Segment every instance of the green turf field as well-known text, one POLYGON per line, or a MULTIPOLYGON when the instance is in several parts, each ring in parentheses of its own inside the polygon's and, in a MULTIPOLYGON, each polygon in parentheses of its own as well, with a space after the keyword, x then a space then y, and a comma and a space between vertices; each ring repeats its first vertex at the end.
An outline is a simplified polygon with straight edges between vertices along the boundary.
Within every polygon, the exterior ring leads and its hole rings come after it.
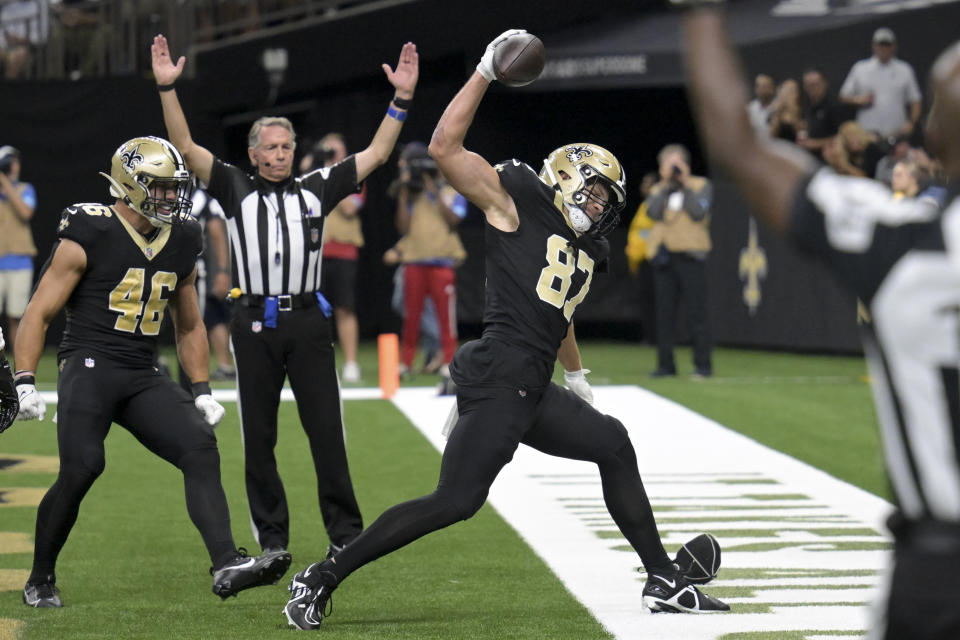
MULTIPOLYGON (((20 620, 19 630, 0 621, 0 639, 18 631, 21 638, 261 638, 290 633, 280 610, 286 601, 285 580, 273 587, 254 589, 222 603, 210 593, 209 563, 197 532, 187 518, 179 472, 147 452, 123 429, 115 427, 107 441, 107 469, 88 495, 58 565, 58 585, 67 608, 58 611, 29 609, 20 602, 21 581, 0 591, 0 618, 20 620)), ((430 536, 357 572, 334 596, 334 613, 320 632, 339 638, 603 638, 607 635, 505 523, 487 506, 475 518, 430 536)), ((758 440, 886 498, 871 401, 862 358, 810 356, 718 349, 715 354, 715 378, 697 382, 684 377, 654 381, 644 375, 655 367, 652 348, 625 343, 585 343, 580 345, 594 384, 640 384, 758 440)), ((389 505, 433 490, 440 456, 390 403, 378 400, 345 402, 349 455, 358 498, 368 522, 389 505)), ((291 549, 296 569, 321 556, 327 545, 316 503, 314 474, 293 403, 283 403, 277 454, 292 513, 291 549)), ((257 552, 247 520, 239 431, 235 407, 231 404, 219 429, 223 481, 229 498, 236 542, 257 552)), ((45 423, 17 423, 0 437, 0 453, 56 456, 55 427, 48 419, 45 423)), ((0 544, 18 534, 32 540, 35 506, 0 506, 0 544)), ((34 495, 16 488, 44 491, 53 481, 53 473, 0 473, 0 490, 15 495, 34 495)), ((360 357, 365 386, 376 385, 376 356, 373 344, 365 344, 360 357)), ((1 553, 0 569, 29 570, 30 553, 1 553)), ((38 374, 41 389, 53 389, 53 353, 46 356, 38 374)), ((437 378, 421 375, 409 384, 433 384, 437 378)), ((681 349, 677 355, 681 370, 690 353, 681 349)))

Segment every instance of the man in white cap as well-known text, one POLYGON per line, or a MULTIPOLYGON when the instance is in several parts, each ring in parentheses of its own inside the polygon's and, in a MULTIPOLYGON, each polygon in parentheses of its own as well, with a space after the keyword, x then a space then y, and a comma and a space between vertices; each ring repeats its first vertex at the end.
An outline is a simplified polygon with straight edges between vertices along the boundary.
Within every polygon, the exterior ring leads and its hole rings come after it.
POLYGON ((875 31, 872 38, 872 57, 855 62, 840 90, 839 97, 842 102, 857 107, 857 122, 866 129, 878 134, 886 141, 900 136, 912 136, 921 116, 922 98, 914 72, 910 64, 895 56, 897 44, 894 32, 883 26, 875 31))

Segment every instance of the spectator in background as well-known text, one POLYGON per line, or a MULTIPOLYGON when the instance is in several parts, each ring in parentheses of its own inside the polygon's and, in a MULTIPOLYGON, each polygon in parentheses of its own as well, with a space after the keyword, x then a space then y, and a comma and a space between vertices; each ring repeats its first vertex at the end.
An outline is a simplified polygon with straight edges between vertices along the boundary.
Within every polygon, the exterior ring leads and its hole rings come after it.
POLYGON ((788 78, 781 83, 777 90, 777 96, 774 102, 769 122, 769 137, 785 140, 796 143, 801 133, 806 131, 806 124, 804 120, 800 86, 796 79, 788 78))
POLYGON ((707 281, 706 260, 712 247, 709 229, 713 184, 704 177, 691 175, 688 150, 681 144, 669 144, 658 155, 660 180, 653 187, 646 201, 648 215, 656 224, 651 232, 648 254, 654 267, 658 361, 657 369, 650 374, 655 377, 674 376, 676 372, 673 350, 674 334, 679 298, 683 297, 692 326, 695 378, 712 376, 711 347, 707 311, 707 281))
POLYGON ((28 302, 33 284, 33 260, 37 252, 33 239, 30 225, 37 203, 36 191, 30 183, 20 181, 21 163, 19 150, 7 145, 0 148, 0 308, 7 317, 10 343, 15 343, 20 320, 28 302))
POLYGON ((629 227, 625 252, 630 273, 639 279, 640 287, 641 326, 643 338, 652 341, 656 334, 655 325, 655 305, 653 269, 648 258, 648 240, 654 224, 647 212, 647 199, 653 186, 658 180, 658 173, 650 172, 642 177, 639 189, 641 201, 629 227))
POLYGON ((914 162, 907 160, 900 160, 894 167, 892 172, 891 187, 894 199, 914 198, 919 194, 922 177, 922 169, 914 162))
POLYGON ((401 374, 411 371, 417 348, 421 319, 425 298, 431 298, 437 315, 441 338, 442 360, 439 372, 445 379, 449 377, 448 367, 457 347, 455 270, 467 255, 455 230, 467 212, 467 200, 446 183, 423 143, 411 141, 402 151, 398 163, 400 173, 396 215, 397 228, 402 237, 395 246, 397 258, 404 266, 404 314, 401 351, 401 374))
MULTIPOLYGON (((423 365, 417 373, 436 373, 444 363, 441 345, 439 324, 433 303, 430 298, 425 298, 420 322, 419 343, 425 353, 423 365)), ((400 262, 400 253, 395 246, 387 250, 383 257, 384 264, 388 266, 396 266, 393 279, 394 289, 391 298, 391 308, 401 319, 405 318, 406 311, 404 299, 404 288, 405 284, 404 267, 400 262)), ((404 372, 402 378, 408 378, 413 375, 409 370, 404 372)))
MULTIPOLYGON (((350 383, 359 383, 361 379, 361 370, 357 361, 359 334, 358 320, 355 309, 356 285, 359 251, 364 242, 359 211, 364 206, 366 189, 365 185, 360 192, 351 194, 341 201, 330 213, 324 225, 321 282, 321 291, 333 307, 337 337, 344 355, 344 364, 342 370, 342 381, 350 383)), ((340 133, 328 133, 318 141, 311 153, 305 155, 300 164, 300 169, 303 174, 319 167, 331 167, 347 157, 347 149, 340 133)))
POLYGON ((55 14, 58 19, 53 22, 55 37, 59 37, 63 43, 63 56, 65 68, 71 80, 94 76, 105 68, 105 56, 112 29, 110 24, 101 20, 101 11, 95 6, 91 6, 87 0, 62 0, 54 6, 55 14))
POLYGON ((771 116, 775 106, 776 86, 772 77, 766 74, 757 74, 754 83, 754 98, 747 106, 751 123, 758 135, 765 136, 769 134, 771 116))
POLYGON ((872 43, 873 57, 859 61, 854 64, 840 90, 840 101, 857 108, 856 120, 864 129, 875 133, 892 144, 897 135, 912 136, 921 117, 922 101, 920 90, 913 70, 910 64, 895 57, 896 49, 895 33, 890 28, 879 28, 873 33, 872 43))
POLYGON ((876 134, 867 131, 860 125, 852 120, 841 125, 837 135, 823 149, 823 158, 838 174, 862 177, 871 177, 875 175, 878 162, 883 156, 883 152, 877 144, 876 134))
POLYGON ((3 67, 4 78, 8 80, 19 79, 26 76, 28 67, 32 61, 34 50, 46 42, 49 30, 48 9, 48 2, 37 0, 26 0, 2 3, 0 10, 0 61, 3 67))
POLYGON ((810 68, 803 73, 802 82, 804 97, 804 106, 803 119, 807 128, 798 132, 797 143, 819 159, 823 159, 823 149, 837 133, 841 124, 849 119, 842 105, 835 100, 828 92, 829 84, 823 72, 816 68, 810 68))
POLYGON ((909 137, 905 135, 900 135, 894 141, 892 145, 888 145, 886 154, 879 160, 873 177, 877 180, 889 186, 891 185, 892 175, 893 170, 896 164, 902 160, 906 159, 911 150, 909 137))

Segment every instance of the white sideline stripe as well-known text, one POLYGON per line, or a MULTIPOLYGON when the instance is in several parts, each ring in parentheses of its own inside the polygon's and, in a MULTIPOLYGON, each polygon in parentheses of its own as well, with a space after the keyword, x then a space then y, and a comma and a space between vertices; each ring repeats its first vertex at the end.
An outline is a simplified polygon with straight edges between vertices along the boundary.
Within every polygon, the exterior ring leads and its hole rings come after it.
MULTIPOLYGON (((717 537, 724 548, 747 543, 789 543, 784 549, 723 553, 723 568, 734 568, 881 571, 889 560, 887 551, 835 550, 830 540, 858 542, 864 537, 822 538, 792 529, 861 527, 879 532, 873 541, 890 542, 883 522, 891 507, 887 502, 810 466, 764 446, 683 407, 640 388, 629 386, 594 386, 597 408, 617 417, 628 427, 665 544, 678 545, 701 531, 735 529, 729 522, 670 523, 669 518, 696 515, 724 517, 717 505, 742 504, 746 494, 803 494, 808 500, 783 499, 762 502, 763 507, 794 505, 802 509, 781 511, 785 520, 760 522, 756 527, 784 531, 772 537, 717 537), (788 520, 790 515, 823 514, 823 521, 802 523, 788 520), (739 482, 756 476, 758 484, 716 484, 715 478, 733 478, 739 482), (683 511, 662 511, 666 505, 686 507, 683 511)), ((830 636, 829 631, 862 631, 868 627, 869 608, 859 603, 872 601, 881 577, 874 572, 860 578, 794 577, 796 584, 784 590, 783 578, 724 581, 724 570, 711 586, 753 586, 750 598, 730 598, 732 613, 706 616, 650 614, 641 608, 643 576, 634 570, 640 563, 635 554, 615 549, 627 543, 621 538, 599 538, 596 529, 616 531, 603 506, 598 474, 592 464, 550 457, 522 446, 491 488, 489 502, 539 554, 570 591, 619 640, 712 640, 729 633, 810 630, 809 638, 830 636), (736 613, 737 604, 768 603, 771 613, 736 613), (585 521, 583 510, 593 517, 585 521), (824 584, 842 588, 823 589, 824 584)), ((445 445, 439 431, 454 398, 437 396, 434 389, 402 389, 393 401, 439 451, 445 445)))
MULTIPOLYGON (((378 399, 382 398, 381 389, 371 387, 369 388, 341 388, 341 396, 343 400, 357 400, 378 399)), ((213 389, 212 394, 215 400, 219 402, 237 402, 237 389, 213 389)), ((46 404, 57 404, 57 391, 43 391, 39 393, 46 404)), ((281 392, 281 401, 294 401, 293 392, 289 387, 285 387, 281 392)))

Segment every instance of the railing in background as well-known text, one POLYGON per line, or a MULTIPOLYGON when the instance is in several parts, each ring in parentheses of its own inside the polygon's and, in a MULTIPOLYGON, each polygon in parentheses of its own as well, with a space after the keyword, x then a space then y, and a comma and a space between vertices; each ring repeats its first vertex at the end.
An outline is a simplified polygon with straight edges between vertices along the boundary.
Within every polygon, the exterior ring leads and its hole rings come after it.
POLYGON ((0 64, 3 80, 54 80, 150 73, 149 44, 156 33, 165 33, 173 51, 187 52, 189 47, 212 48, 252 37, 264 30, 332 18, 347 10, 375 10, 390 0, 0 0, 0 64))

